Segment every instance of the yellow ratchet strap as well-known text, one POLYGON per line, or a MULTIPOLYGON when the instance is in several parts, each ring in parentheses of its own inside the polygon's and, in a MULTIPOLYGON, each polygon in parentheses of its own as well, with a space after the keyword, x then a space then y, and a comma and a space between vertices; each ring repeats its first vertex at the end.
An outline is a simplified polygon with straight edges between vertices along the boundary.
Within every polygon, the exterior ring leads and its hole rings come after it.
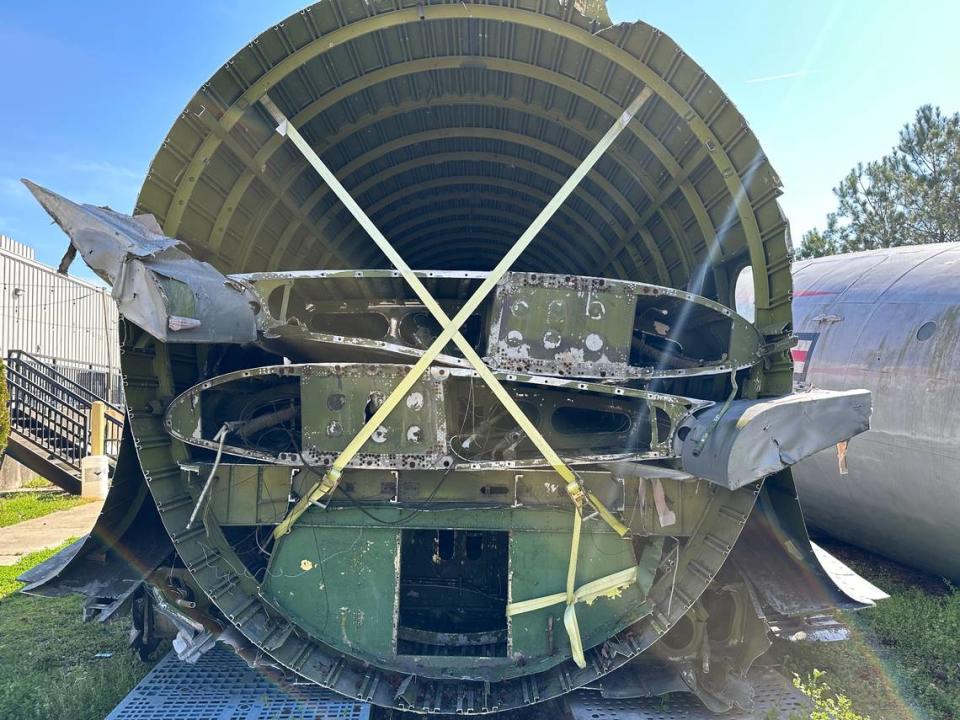
POLYGON ((623 589, 639 582, 645 591, 653 579, 662 549, 662 540, 652 543, 644 550, 638 565, 591 581, 575 589, 582 521, 582 517, 578 507, 574 519, 574 525, 568 569, 566 591, 538 598, 515 602, 507 604, 506 613, 508 617, 539 610, 564 602, 567 606, 563 615, 564 625, 570 642, 572 658, 579 668, 586 668, 586 661, 575 606, 579 601, 590 605, 599 597, 618 597, 623 589))
POLYGON ((579 506, 574 513, 574 523, 566 584, 566 591, 543 597, 508 604, 506 611, 508 617, 545 608, 563 602, 567 603, 563 618, 565 628, 570 642, 573 661, 582 669, 587 667, 575 607, 576 603, 582 601, 590 603, 600 595, 618 593, 620 589, 634 583, 638 577, 636 567, 590 582, 577 589, 575 585, 582 525, 582 516, 579 506))
POLYGON ((451 320, 399 254, 278 107, 265 94, 260 101, 277 123, 277 132, 290 139, 390 260, 442 327, 441 333, 337 458, 319 483, 300 499, 273 533, 278 538, 287 533, 309 506, 334 490, 344 469, 452 339, 481 379, 485 382, 547 461, 565 481, 567 490, 576 503, 578 497, 585 499, 618 534, 625 535, 627 530, 593 494, 585 492, 578 477, 570 470, 499 382, 472 347, 460 334, 459 329, 491 291, 580 182, 619 135, 652 92, 645 87, 522 235, 451 320))
POLYGON ((574 523, 566 584, 566 591, 538 598, 508 604, 506 610, 507 617, 546 608, 565 601, 567 606, 563 618, 566 631, 570 641, 573 660, 581 668, 586 667, 586 663, 575 608, 576 602, 581 601, 591 602, 602 594, 613 593, 635 581, 637 576, 635 567, 592 582, 576 590, 575 585, 582 525, 582 516, 579 506, 574 512, 574 523))

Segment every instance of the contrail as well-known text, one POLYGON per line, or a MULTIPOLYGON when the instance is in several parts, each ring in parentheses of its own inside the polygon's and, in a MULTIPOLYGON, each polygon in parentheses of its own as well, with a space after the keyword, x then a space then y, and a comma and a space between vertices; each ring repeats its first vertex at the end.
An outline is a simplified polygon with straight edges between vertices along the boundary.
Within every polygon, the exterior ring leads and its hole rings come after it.
POLYGON ((747 80, 746 83, 751 84, 800 77, 807 75, 808 71, 797 71, 795 72, 759 77, 747 80))

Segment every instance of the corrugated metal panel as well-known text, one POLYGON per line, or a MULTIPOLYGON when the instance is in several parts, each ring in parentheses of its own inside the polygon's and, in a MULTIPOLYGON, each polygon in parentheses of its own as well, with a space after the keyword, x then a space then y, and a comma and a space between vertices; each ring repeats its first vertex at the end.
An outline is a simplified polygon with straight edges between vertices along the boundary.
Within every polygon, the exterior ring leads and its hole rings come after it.
POLYGON ((108 290, 78 279, 61 275, 51 268, 22 255, 15 250, 8 251, 5 244, 0 251, 0 349, 5 357, 10 350, 19 349, 60 359, 115 368, 119 367, 118 312, 108 290))
POLYGON ((15 240, 8 236, 0 234, 0 250, 15 254, 32 260, 35 259, 34 249, 15 240))

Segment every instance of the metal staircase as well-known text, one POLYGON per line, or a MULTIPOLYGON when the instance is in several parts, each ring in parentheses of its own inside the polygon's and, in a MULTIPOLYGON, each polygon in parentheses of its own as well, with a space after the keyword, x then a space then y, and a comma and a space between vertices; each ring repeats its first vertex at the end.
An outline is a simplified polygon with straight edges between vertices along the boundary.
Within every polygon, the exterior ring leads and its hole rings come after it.
POLYGON ((45 478, 71 493, 80 493, 81 459, 97 450, 90 443, 100 441, 92 437, 95 426, 101 421, 103 428, 103 453, 114 461, 118 453, 124 421, 123 409, 105 400, 87 386, 70 378, 46 359, 20 350, 13 350, 8 354, 6 368, 10 413, 10 433, 6 454, 45 478))

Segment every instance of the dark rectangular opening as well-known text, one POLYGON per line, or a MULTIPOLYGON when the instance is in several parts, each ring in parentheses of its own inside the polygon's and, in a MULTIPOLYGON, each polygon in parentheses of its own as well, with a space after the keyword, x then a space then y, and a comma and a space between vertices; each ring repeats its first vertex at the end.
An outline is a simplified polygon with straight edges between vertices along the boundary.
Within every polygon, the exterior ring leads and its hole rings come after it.
POLYGON ((402 655, 505 657, 507 653, 507 630, 506 607, 508 592, 509 532, 440 529, 436 530, 402 530, 401 535, 399 617, 397 652, 402 655))

